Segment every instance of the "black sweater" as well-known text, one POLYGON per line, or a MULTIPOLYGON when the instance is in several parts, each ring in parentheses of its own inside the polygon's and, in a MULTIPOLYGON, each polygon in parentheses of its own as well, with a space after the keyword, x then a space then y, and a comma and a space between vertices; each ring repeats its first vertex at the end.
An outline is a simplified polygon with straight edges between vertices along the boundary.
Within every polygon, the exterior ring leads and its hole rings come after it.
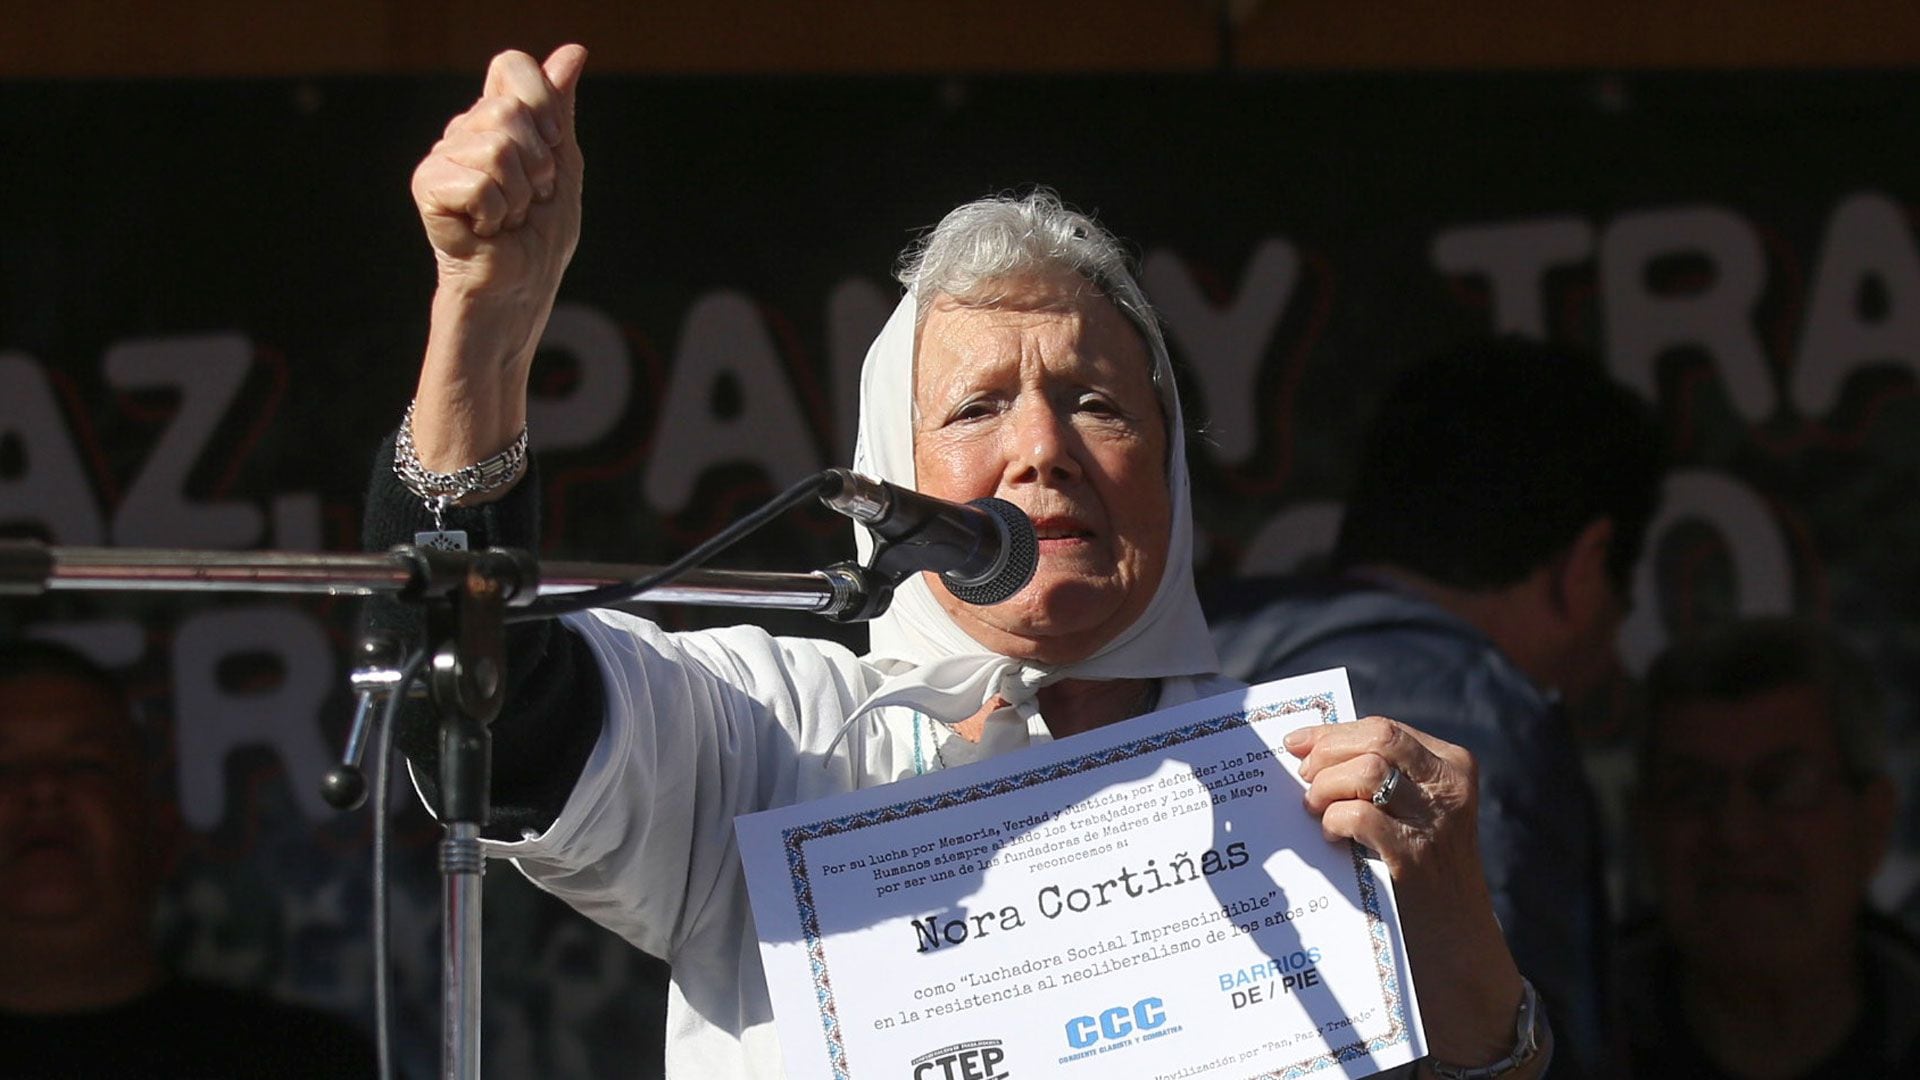
MULTIPOLYGON (((583 639, 552 619, 509 626, 506 644, 508 674, 506 696, 500 715, 492 724, 492 816, 483 834, 494 839, 519 839, 526 830, 543 831, 559 816, 598 738, 603 722, 605 697, 596 661, 583 639)), ((445 513, 446 528, 466 531, 471 550, 495 547, 538 548, 540 514, 537 473, 530 457, 526 475, 500 500, 474 507, 452 507, 445 513)), ((435 528, 424 502, 400 483, 393 470, 394 441, 390 436, 377 451, 367 494, 362 539, 366 550, 380 550, 412 542, 415 533, 435 528)), ((430 803, 437 804, 437 742, 432 708, 424 702, 408 702, 401 712, 394 740, 413 765, 430 803)), ((425 621, 421 609, 383 596, 368 602, 367 626, 395 633, 409 650, 420 646, 425 621)))

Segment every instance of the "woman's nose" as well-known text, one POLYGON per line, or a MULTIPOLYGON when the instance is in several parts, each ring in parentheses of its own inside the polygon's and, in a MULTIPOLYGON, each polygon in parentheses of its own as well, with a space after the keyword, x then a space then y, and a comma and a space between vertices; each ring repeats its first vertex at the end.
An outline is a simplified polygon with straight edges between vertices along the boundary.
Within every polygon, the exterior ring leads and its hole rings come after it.
POLYGON ((1075 453, 1076 444, 1070 425, 1050 405, 1030 400, 1021 403, 1014 411, 1014 421, 1009 427, 1009 459, 1016 464, 1015 479, 1022 482, 1057 481, 1077 478, 1082 470, 1075 453))

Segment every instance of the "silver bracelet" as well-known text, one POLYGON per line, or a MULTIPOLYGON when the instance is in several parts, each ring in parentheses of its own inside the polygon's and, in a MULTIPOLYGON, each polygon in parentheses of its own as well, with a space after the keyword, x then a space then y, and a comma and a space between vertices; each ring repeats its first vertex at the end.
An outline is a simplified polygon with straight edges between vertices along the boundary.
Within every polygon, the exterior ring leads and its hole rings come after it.
POLYGON ((481 461, 445 474, 428 470, 419 460, 411 430, 416 403, 410 402, 396 436, 394 467, 395 474, 408 489, 423 500, 434 516, 436 530, 443 530, 445 508, 474 494, 484 494, 510 485, 519 479, 526 466, 529 441, 528 430, 524 425, 514 441, 505 449, 481 461))
POLYGON ((1521 1068, 1540 1055, 1547 1040, 1548 1020, 1540 1006, 1535 988, 1523 976, 1523 996, 1516 1014, 1514 1047, 1500 1060, 1481 1067, 1461 1067, 1428 1058, 1429 1069, 1443 1080, 1497 1080, 1521 1068))

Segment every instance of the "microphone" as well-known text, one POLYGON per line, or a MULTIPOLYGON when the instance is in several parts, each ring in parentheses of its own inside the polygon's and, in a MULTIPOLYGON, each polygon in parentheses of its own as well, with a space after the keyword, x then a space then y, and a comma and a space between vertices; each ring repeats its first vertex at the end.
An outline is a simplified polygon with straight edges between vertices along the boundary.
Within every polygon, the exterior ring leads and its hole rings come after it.
POLYGON ((1031 521, 1017 506, 997 498, 981 498, 965 504, 953 503, 843 469, 827 469, 819 497, 829 508, 855 520, 884 541, 875 553, 874 568, 903 577, 906 572, 929 570, 938 573, 949 592, 968 604, 989 605, 1009 599, 1030 581, 1037 565, 1037 541, 1031 521))

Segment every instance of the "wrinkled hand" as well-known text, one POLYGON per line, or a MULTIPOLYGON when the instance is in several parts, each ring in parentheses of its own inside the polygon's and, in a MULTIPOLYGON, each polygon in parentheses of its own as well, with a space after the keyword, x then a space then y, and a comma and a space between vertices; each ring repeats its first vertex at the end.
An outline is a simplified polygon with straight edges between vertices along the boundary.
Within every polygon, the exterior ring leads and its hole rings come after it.
POLYGON ((1379 716, 1352 723, 1299 728, 1288 736, 1288 749, 1302 758, 1301 777, 1310 784, 1305 798, 1309 810, 1320 818, 1328 839, 1355 839, 1381 856, 1398 888, 1455 885, 1457 879, 1482 880, 1477 849, 1477 770, 1468 751, 1379 716), (1375 806, 1372 799, 1395 767, 1403 776, 1386 807, 1375 806))
POLYGON ((1502 937, 1480 860, 1477 841, 1478 775, 1470 752, 1387 718, 1369 717, 1357 722, 1309 726, 1288 733, 1285 747, 1301 760, 1300 775, 1309 785, 1304 799, 1308 810, 1319 817, 1328 840, 1355 840, 1378 854, 1392 877, 1406 945, 1418 988, 1431 1051, 1438 1059, 1469 1066, 1498 1060, 1512 1047, 1515 1015, 1522 995, 1520 974, 1502 937), (1395 768, 1402 774, 1383 806, 1372 801, 1395 768))
POLYGON ((583 162, 574 134, 574 95, 587 55, 577 44, 557 48, 543 64, 525 52, 507 51, 492 58, 481 97, 465 112, 451 119, 440 139, 412 175, 412 194, 439 265, 441 283, 480 292, 497 290, 551 297, 578 242, 583 162))
MULTIPOLYGON (((426 351, 416 392, 412 434, 421 461, 427 469, 447 473, 497 453, 514 441, 526 421, 528 378, 562 279, 580 236, 583 161, 574 133, 574 97, 587 55, 580 45, 556 48, 543 65, 525 52, 507 51, 492 59, 480 100, 453 120, 413 175, 412 193, 438 264, 439 286, 435 294, 426 351)), ((469 501, 500 497, 503 488, 469 501)))

